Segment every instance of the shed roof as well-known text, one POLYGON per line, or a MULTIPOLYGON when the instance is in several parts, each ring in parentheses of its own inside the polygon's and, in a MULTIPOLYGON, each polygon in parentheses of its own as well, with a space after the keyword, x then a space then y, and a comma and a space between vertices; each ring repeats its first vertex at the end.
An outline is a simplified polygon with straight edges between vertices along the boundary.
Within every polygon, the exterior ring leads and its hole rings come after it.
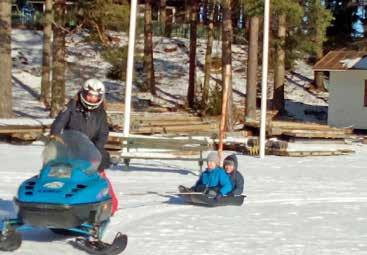
POLYGON ((337 51, 332 51, 328 52, 325 56, 314 65, 313 69, 316 71, 343 71, 352 69, 359 70, 367 70, 367 51, 353 51, 339 50, 337 51))

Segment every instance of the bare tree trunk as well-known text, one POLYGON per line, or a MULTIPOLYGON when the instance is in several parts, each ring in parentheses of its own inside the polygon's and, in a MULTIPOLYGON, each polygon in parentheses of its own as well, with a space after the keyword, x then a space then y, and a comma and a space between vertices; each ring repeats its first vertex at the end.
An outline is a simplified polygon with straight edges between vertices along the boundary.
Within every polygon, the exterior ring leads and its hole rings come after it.
MULTIPOLYGON (((317 29, 316 34, 316 41, 315 43, 317 44, 316 51, 316 59, 317 61, 321 59, 323 56, 323 46, 322 35, 322 31, 319 30, 321 29, 315 28, 317 29)), ((316 71, 315 74, 315 81, 314 81, 317 88, 321 91, 325 91, 324 83, 324 79, 323 72, 316 71)))
POLYGON ((189 23, 191 19, 191 13, 192 9, 191 11, 192 6, 191 5, 193 0, 185 0, 185 23, 189 23))
POLYGON ((144 18, 145 22, 144 29, 144 81, 144 88, 147 92, 148 90, 154 95, 156 94, 155 81, 154 69, 153 46, 153 42, 152 19, 152 0, 146 0, 145 3, 145 13, 144 18))
POLYGON ((188 88, 187 97, 188 104, 190 108, 194 108, 195 100, 195 83, 196 77, 195 73, 196 69, 196 59, 197 37, 197 23, 198 5, 198 1, 194 0, 192 0, 191 3, 191 11, 190 32, 190 47, 189 60, 190 64, 189 69, 189 84, 188 88))
POLYGON ((0 63, 0 118, 11 118, 13 114, 12 107, 12 82, 11 78, 12 74, 11 41, 11 0, 0 0, 0 63))
POLYGON ((258 53, 259 21, 259 17, 254 16, 250 18, 250 26, 248 56, 247 82, 246 87, 246 121, 251 122, 256 121, 256 108, 257 86, 257 80, 258 58, 258 53))
POLYGON ((66 8, 66 0, 56 0, 54 5, 55 9, 55 24, 53 28, 54 29, 53 56, 53 65, 52 88, 52 94, 51 111, 50 113, 51 117, 55 117, 64 107, 65 101, 65 32, 63 29, 65 12, 66 8))
POLYGON ((210 0, 209 7, 208 27, 207 42, 206 54, 205 59, 204 82, 201 107, 204 111, 207 107, 207 105, 209 94, 210 74, 211 74, 212 52, 214 38, 213 33, 214 35, 214 21, 213 23, 214 15, 214 6, 215 0, 210 0))
MULTIPOLYGON (((232 81, 232 52, 231 47, 232 45, 233 31, 231 15, 231 0, 222 0, 223 9, 222 38, 222 76, 223 90, 228 90, 228 97, 226 111, 227 119, 226 124, 228 132, 233 130, 233 104, 232 81)), ((226 93, 223 93, 224 97, 226 93)))
POLYGON ((167 15, 166 14, 166 0, 160 0, 159 16, 160 26, 162 30, 160 31, 161 33, 161 35, 166 34, 167 31, 166 30, 167 15))
POLYGON ((277 110, 281 112, 284 108, 285 101, 284 96, 285 69, 285 47, 286 25, 286 15, 281 13, 278 17, 278 31, 277 35, 278 43, 276 49, 275 56, 274 79, 274 85, 273 106, 274 110, 277 110))
POLYGON ((51 80, 50 82, 51 66, 51 57, 52 52, 51 48, 52 48, 51 44, 52 28, 52 10, 53 0, 46 0, 45 3, 46 7, 44 19, 44 26, 43 33, 44 31, 43 45, 43 55, 42 70, 41 93, 40 101, 43 102, 47 109, 51 106, 50 100, 51 100, 50 96, 51 80))

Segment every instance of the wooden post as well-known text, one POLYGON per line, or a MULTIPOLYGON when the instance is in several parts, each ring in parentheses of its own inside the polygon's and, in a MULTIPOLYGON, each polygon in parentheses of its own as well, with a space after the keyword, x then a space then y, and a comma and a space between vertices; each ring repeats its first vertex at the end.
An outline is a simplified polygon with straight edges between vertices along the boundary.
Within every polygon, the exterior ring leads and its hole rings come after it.
MULTIPOLYGON (((228 89, 229 82, 224 81, 223 84, 223 88, 222 107, 221 120, 219 134, 219 143, 218 152, 220 160, 220 162, 222 162, 223 156, 223 148, 225 133, 226 124, 227 114, 228 94, 229 90, 228 89)), ((231 67, 230 65, 226 65, 225 67, 225 71, 226 73, 231 71, 231 67)), ((225 77, 230 77, 226 75, 225 77)))

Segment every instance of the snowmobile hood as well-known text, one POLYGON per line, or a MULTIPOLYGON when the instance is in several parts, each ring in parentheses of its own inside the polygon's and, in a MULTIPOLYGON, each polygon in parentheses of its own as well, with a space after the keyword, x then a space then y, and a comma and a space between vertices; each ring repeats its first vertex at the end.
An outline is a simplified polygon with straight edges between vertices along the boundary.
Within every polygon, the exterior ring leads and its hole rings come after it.
POLYGON ((83 161, 66 161, 64 162, 51 162, 43 167, 39 175, 27 180, 19 187, 18 194, 18 200, 22 202, 56 204, 69 205, 73 205, 98 202, 110 199, 108 192, 108 184, 105 179, 101 177, 98 173, 94 171, 88 172, 89 162, 83 161))
POLYGON ((237 171, 238 169, 238 160, 236 155, 234 154, 232 154, 228 156, 224 159, 223 163, 224 162, 228 160, 229 161, 233 161, 234 163, 234 170, 237 171))

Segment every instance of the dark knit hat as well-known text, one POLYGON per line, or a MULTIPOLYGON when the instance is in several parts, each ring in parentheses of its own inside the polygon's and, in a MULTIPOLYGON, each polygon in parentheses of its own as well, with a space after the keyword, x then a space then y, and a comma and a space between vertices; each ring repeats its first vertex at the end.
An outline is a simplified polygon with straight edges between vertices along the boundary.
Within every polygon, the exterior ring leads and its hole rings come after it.
POLYGON ((223 163, 223 167, 225 167, 227 165, 235 166, 235 163, 233 159, 232 158, 228 158, 224 160, 223 163))

